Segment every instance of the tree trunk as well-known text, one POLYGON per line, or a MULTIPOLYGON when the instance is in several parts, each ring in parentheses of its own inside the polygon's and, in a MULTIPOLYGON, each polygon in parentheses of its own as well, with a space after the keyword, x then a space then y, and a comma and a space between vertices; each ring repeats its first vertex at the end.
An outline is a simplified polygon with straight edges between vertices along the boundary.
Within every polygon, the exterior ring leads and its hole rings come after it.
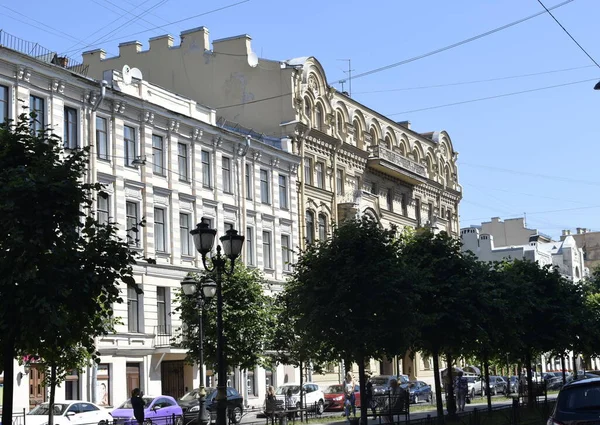
POLYGON ((487 355, 484 355, 484 371, 485 387, 484 385, 486 396, 487 402, 488 412, 492 413, 491 392, 489 389, 489 361, 487 355))
POLYGON ((566 368, 564 355, 561 355, 561 365, 562 371, 563 385, 566 384, 566 368))
MULTIPOLYGON (((303 411, 303 409, 302 411, 304 399, 303 401, 304 396, 304 392, 303 387, 304 384, 303 379, 303 368, 304 364, 302 361, 299 362, 300 376, 300 422, 302 423, 304 418, 303 411)), ((296 406, 291 406, 294 407, 296 406)))
POLYGON ((575 381, 577 378, 578 373, 577 366, 576 355, 574 351, 573 354, 573 376, 575 381))
POLYGON ((454 387, 453 364, 453 358, 451 354, 447 353, 446 358, 448 375, 448 388, 446 404, 447 409, 450 420, 456 418, 456 412, 457 408, 456 404, 456 400, 454 392, 454 387))
POLYGON ((57 386, 56 377, 56 365, 52 364, 50 368, 50 389, 49 406, 48 425, 54 425, 54 412, 55 394, 56 384, 57 386))
POLYGON ((13 336, 9 336, 2 342, 5 344, 3 352, 3 370, 4 376, 3 380, 4 384, 3 389, 3 398, 2 402, 3 406, 2 415, 2 424, 12 424, 13 404, 14 382, 14 359, 15 355, 14 340, 13 336))
POLYGON ((434 372, 435 389, 438 423, 443 423, 444 410, 443 405, 442 392, 440 375, 439 360, 439 353, 437 349, 433 349, 432 352, 434 372))
POLYGON ((365 364, 365 359, 363 355, 358 358, 359 374, 360 396, 361 407, 360 410, 360 421, 361 425, 368 425, 368 405, 366 395, 366 387, 365 364))
POLYGON ((534 406, 533 391, 533 384, 531 364, 531 352, 527 351, 525 358, 525 362, 527 369, 527 395, 528 399, 527 406, 531 408, 534 406))

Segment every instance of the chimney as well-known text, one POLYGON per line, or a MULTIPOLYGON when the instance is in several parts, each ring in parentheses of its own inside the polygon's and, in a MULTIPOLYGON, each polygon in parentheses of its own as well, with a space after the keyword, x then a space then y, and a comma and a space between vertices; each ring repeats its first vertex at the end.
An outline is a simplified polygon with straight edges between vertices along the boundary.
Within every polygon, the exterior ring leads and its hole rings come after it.
POLYGON ((220 53, 231 55, 248 56, 252 52, 251 45, 251 36, 244 34, 243 35, 235 36, 221 39, 213 41, 213 52, 218 55, 220 53))
POLYGON ((96 63, 100 62, 106 58, 106 52, 102 49, 96 49, 92 50, 86 51, 82 53, 83 61, 84 64, 96 63))
POLYGON ((62 56, 61 57, 57 56, 55 59, 55 64, 64 68, 66 68, 68 67, 69 59, 68 57, 62 56))
POLYGON ((411 122, 407 120, 405 121, 401 121, 397 122, 397 124, 408 129, 411 129, 411 122))
POLYGON ((181 46, 187 49, 192 50, 198 50, 202 53, 207 50, 210 50, 209 37, 209 32, 208 28, 202 26, 181 32, 180 35, 181 42, 181 46))
POLYGON ((168 34, 159 36, 153 37, 149 39, 149 46, 150 50, 167 49, 172 48, 174 40, 172 36, 168 34))
POLYGON ((131 42, 127 42, 121 43, 119 45, 119 55, 120 57, 127 58, 128 54, 130 53, 134 53, 136 54, 140 52, 142 47, 142 43, 138 41, 129 41, 131 42))
POLYGON ((577 227, 579 228, 576 228, 577 235, 578 234, 583 234, 585 231, 585 229, 581 228, 577 227))
POLYGON ((567 236, 571 234, 571 231, 567 229, 566 230, 562 230, 562 236, 567 236))

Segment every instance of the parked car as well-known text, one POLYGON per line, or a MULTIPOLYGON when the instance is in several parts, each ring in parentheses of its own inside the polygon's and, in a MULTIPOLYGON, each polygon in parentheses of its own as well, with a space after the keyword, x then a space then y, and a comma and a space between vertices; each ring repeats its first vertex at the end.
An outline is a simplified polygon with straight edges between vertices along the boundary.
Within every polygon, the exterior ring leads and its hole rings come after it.
POLYGON ((518 393, 519 389, 519 380, 518 376, 512 375, 514 376, 506 377, 505 380, 507 381, 508 385, 509 393, 518 393))
MULTIPOLYGON (((317 414, 322 414, 324 412, 325 404, 325 397, 323 392, 317 384, 311 383, 303 383, 304 401, 304 406, 309 410, 316 410, 317 414)), ((285 402, 286 395, 288 390, 292 390, 292 399, 295 406, 300 407, 300 386, 297 384, 288 383, 277 388, 276 393, 276 398, 285 402)))
POLYGON ((489 394, 496 395, 499 393, 506 394, 507 388, 507 383, 502 377, 498 376, 489 376, 489 384, 486 390, 486 395, 489 390, 489 394))
POLYGON ((554 390, 559 389, 564 385, 563 381, 562 376, 556 376, 546 380, 546 386, 547 390, 554 390))
POLYGON ((468 393, 470 398, 473 399, 476 395, 483 396, 484 392, 484 384, 479 376, 466 376, 468 384, 468 393))
MULTIPOLYGON (((66 400, 68 401, 56 402, 53 407, 54 419, 54 425, 74 425, 91 424, 106 425, 113 421, 109 411, 93 403, 74 400, 66 400)), ((31 410, 26 416, 23 422, 32 425, 45 425, 48 423, 49 403, 41 403, 31 410)))
POLYGON ((398 376, 392 375, 377 375, 371 377, 370 380, 373 385, 373 395, 379 395, 388 393, 390 388, 390 381, 395 378, 399 385, 404 386, 409 382, 407 375, 402 375, 398 376))
MULTIPOLYGON (((185 425, 197 425, 198 414, 199 410, 199 402, 198 395, 199 389, 194 389, 177 400, 183 411, 185 425)), ((234 423, 240 423, 243 415, 244 405, 243 398, 235 388, 231 387, 227 387, 227 416, 234 423)), ((205 402, 206 408, 209 413, 211 418, 211 422, 215 422, 217 406, 216 398, 217 392, 216 388, 209 387, 205 389, 206 393, 205 402)))
MULTIPOLYGON (((325 389, 324 393, 325 405, 325 411, 333 411, 344 410, 345 397, 343 384, 337 384, 335 385, 331 385, 325 389)), ((355 404, 357 408, 361 406, 360 395, 360 386, 356 384, 354 393, 355 395, 355 404)))
MULTIPOLYGON (((173 397, 164 395, 156 396, 143 395, 142 399, 144 403, 144 416, 148 424, 157 425, 182 425, 183 421, 183 412, 181 408, 173 397)), ((114 425, 137 425, 133 412, 131 401, 127 400, 111 412, 114 425)))
POLYGON ((575 375, 571 374, 567 377, 567 382, 572 382, 570 381, 585 379, 596 378, 600 377, 600 375, 595 374, 587 372, 580 371, 577 373, 577 377, 576 380, 574 376, 575 375))
POLYGON ((547 422, 547 425, 564 425, 587 424, 598 424, 600 415, 600 378, 587 378, 578 380, 565 384, 559 393, 553 410, 547 422))
POLYGON ((407 388, 409 392, 410 402, 416 404, 423 400, 427 402, 430 402, 432 398, 432 391, 431 386, 422 381, 412 381, 407 384, 407 388))

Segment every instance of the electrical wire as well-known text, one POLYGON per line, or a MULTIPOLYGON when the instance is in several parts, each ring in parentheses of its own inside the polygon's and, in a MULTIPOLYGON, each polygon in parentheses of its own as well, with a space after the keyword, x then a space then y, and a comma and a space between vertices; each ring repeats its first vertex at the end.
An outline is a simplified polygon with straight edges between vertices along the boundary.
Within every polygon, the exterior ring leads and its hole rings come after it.
MULTIPOLYGON (((135 36, 146 33, 153 30, 160 28, 165 28, 176 24, 194 19, 203 16, 217 12, 240 5, 248 2, 252 0, 242 0, 225 6, 224 6, 195 15, 175 21, 170 22, 163 25, 157 26, 153 29, 140 31, 122 36, 113 39, 103 40, 104 43, 108 42, 115 41, 135 36)), ((82 49, 77 49, 73 51, 83 50, 83 49, 94 46, 94 44, 90 44, 82 49)), ((71 52, 68 51, 64 53, 71 52)))
POLYGON ((580 44, 558 20, 544 4, 541 0, 537 0, 538 2, 553 19, 580 49, 584 52, 589 59, 599 68, 600 68, 600 66, 593 58, 580 44))
MULTIPOLYGON (((33 21, 53 31, 58 34, 52 34, 53 35, 58 35, 59 37, 66 38, 73 40, 77 40, 78 39, 69 34, 59 29, 53 27, 43 22, 37 20, 28 15, 24 14, 5 5, 2 5, 2 7, 14 13, 24 17, 29 21, 33 21)), ((32 25, 27 22, 22 21, 16 18, 10 16, 6 16, 8 17, 35 27, 36 28, 48 32, 48 31, 36 26, 32 25)))
POLYGON ((364 94, 381 93, 403 91, 420 90, 424 89, 439 88, 454 86, 468 85, 473 84, 506 80, 513 79, 536 76, 570 71, 596 67, 593 65, 587 65, 585 66, 575 67, 552 70, 531 73, 484 79, 459 82, 440 84, 425 86, 420 86, 401 88, 369 91, 355 92, 355 94, 364 94))
POLYGON ((428 107, 388 114, 385 116, 392 116, 425 111, 442 108, 466 104, 488 100, 512 96, 539 91, 568 86, 593 81, 598 81, 599 77, 588 79, 565 83, 548 86, 525 90, 507 93, 479 98, 456 102, 444 104, 428 107))
MULTIPOLYGON (((402 61, 376 68, 372 70, 357 74, 352 76, 352 80, 380 72, 412 62, 452 49, 479 39, 516 25, 529 20, 546 13, 545 11, 537 13, 491 30, 469 38, 452 44, 402 61)), ((567 0, 548 9, 551 10, 558 8, 572 2, 573 0, 567 0)), ((332 85, 340 83, 347 80, 347 77, 328 84, 332 85)))
MULTIPOLYGON (((577 207, 562 209, 548 210, 540 211, 517 213, 511 216, 507 216, 507 218, 519 217, 526 213, 527 216, 534 215, 545 214, 562 212, 566 212, 580 210, 591 209, 595 209, 600 208, 600 205, 596 205, 597 206, 577 207)), ((476 217, 478 218, 461 219, 461 221, 471 221, 485 219, 490 217, 476 217)), ((472 203, 470 204, 479 205, 472 202, 467 201, 463 200, 460 202, 472 203)))

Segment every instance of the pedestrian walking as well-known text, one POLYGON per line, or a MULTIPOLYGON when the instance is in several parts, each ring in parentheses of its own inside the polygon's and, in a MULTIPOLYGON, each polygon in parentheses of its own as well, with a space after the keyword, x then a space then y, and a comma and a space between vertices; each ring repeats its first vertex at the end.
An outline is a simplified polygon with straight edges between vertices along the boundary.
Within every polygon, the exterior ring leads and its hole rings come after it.
POLYGON ((355 387, 356 385, 351 372, 347 372, 344 382, 344 386, 345 402, 344 404, 345 408, 345 413, 346 417, 350 418, 350 410, 352 410, 354 416, 356 416, 356 410, 355 387))
POLYGON ((132 392, 130 401, 133 411, 134 416, 139 425, 143 425, 145 417, 144 416, 144 402, 141 396, 140 388, 135 388, 132 392))
POLYGON ((390 424, 394 424, 394 416, 399 415, 406 410, 405 401, 406 403, 407 399, 405 391, 402 387, 400 387, 396 379, 390 379, 390 388, 388 398, 387 414, 384 418, 384 422, 390 424))
POLYGON ((367 405, 371 409, 373 414, 373 418, 376 419, 377 417, 376 412, 376 408, 377 404, 374 398, 373 389, 373 384, 369 375, 365 388, 365 393, 367 405))
POLYGON ((273 386, 268 386, 265 398, 265 413, 267 417, 267 425, 270 417, 271 423, 273 425, 275 424, 275 412, 277 408, 277 401, 275 393, 275 390, 273 386))
POLYGON ((460 412, 464 411, 465 407, 466 399, 468 391, 468 382, 467 378, 463 376, 463 371, 458 371, 456 381, 456 390, 458 407, 458 411, 460 412))

